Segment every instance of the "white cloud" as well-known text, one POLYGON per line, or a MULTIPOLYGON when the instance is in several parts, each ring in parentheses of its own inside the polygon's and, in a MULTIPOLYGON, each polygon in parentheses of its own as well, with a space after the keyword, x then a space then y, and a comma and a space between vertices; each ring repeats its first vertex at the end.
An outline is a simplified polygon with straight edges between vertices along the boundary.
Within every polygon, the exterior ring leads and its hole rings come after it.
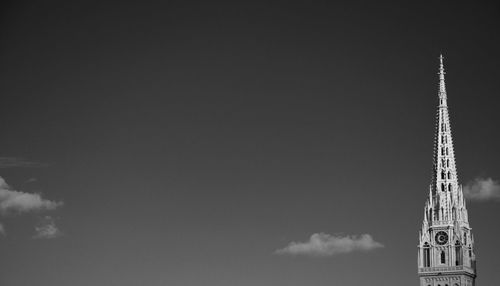
POLYGON ((0 157, 0 168, 43 168, 48 166, 48 164, 37 162, 26 160, 22 158, 14 157, 0 157))
POLYGON ((36 232, 33 238, 38 239, 50 239, 58 237, 62 235, 61 231, 58 228, 55 224, 54 220, 51 216, 46 216, 39 225, 35 227, 35 232, 36 232))
POLYGON ((62 205, 62 202, 57 202, 45 199, 42 198, 40 194, 35 194, 12 190, 2 177, 0 177, 0 212, 5 213, 11 212, 11 211, 20 213, 25 212, 44 210, 52 210, 62 205))
POLYGON ((495 181, 491 178, 477 178, 467 183, 464 188, 464 193, 465 197, 471 200, 483 201, 490 200, 500 200, 500 185, 498 181, 495 181))
POLYGON ((316 233, 311 235, 309 241, 305 242, 292 242, 284 248, 276 251, 277 254, 303 255, 310 256, 330 256, 343 253, 347 253, 355 251, 369 251, 374 249, 384 247, 381 243, 374 241, 371 235, 367 234, 347 236, 336 236, 323 233, 316 233))

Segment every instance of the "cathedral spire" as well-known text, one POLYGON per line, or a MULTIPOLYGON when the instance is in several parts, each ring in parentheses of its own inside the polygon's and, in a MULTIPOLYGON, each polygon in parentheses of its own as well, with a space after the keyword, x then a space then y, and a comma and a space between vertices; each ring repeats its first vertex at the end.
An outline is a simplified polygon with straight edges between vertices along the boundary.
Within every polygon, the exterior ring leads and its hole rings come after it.
POLYGON ((461 187, 458 182, 451 128, 445 83, 444 59, 440 54, 439 61, 439 81, 437 117, 434 145, 433 171, 429 194, 424 207, 424 217, 421 230, 419 234, 418 259, 420 286, 437 285, 448 285, 473 286, 476 275, 474 247, 474 243, 471 229, 469 225, 467 211, 461 187))
MULTIPOLYGON (((440 54, 439 77, 439 87, 438 98, 439 102, 438 106, 437 127, 434 148, 434 169, 432 181, 433 195, 439 194, 442 199, 444 194, 448 194, 455 199, 457 195, 458 181, 455 163, 455 159, 449 114, 447 102, 447 97, 445 85, 445 73, 444 69, 443 56, 440 54)), ((442 204, 445 213, 450 211, 446 204, 442 204)))

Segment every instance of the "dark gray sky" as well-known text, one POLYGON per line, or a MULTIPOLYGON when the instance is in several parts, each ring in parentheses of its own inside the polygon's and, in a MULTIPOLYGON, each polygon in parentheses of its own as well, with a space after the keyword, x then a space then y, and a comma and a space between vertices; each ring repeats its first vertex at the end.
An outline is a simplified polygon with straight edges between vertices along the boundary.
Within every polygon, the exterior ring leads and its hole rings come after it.
MULTIPOLYGON (((500 90, 500 5, 446 2, 403 4, 340 4, 336 1, 272 2, 159 1, 155 3, 86 1, 32 2, 3 4, 0 37, 0 157, 20 158, 44 164, 0 169, 0 176, 15 190, 40 194, 47 199, 64 202, 63 206, 46 213, 4 214, 0 219, 6 230, 0 238, 0 285, 80 286, 191 285, 225 286, 372 285, 417 285, 416 245, 432 168, 432 149, 437 102, 439 53, 444 53, 449 103, 460 183, 464 184, 478 177, 500 179, 498 117, 500 90), (355 252, 324 257, 278 255, 273 252, 293 241, 304 241, 319 231, 333 235, 370 234, 386 247, 367 252, 355 252), (49 213, 63 234, 55 239, 32 239, 34 228, 49 213)), ((480 285, 498 285, 500 202, 468 202, 470 221, 475 235, 480 285)))

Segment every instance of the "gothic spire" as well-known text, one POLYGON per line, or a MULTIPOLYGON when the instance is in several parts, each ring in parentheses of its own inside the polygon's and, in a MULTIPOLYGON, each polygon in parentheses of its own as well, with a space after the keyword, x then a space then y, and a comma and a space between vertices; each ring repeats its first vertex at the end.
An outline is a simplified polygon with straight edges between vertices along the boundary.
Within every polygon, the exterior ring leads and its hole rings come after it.
MULTIPOLYGON (((439 102, 438 106, 437 127, 434 148, 434 154, 432 186, 432 192, 443 211, 443 215, 446 216, 451 213, 450 198, 454 203, 458 198, 458 180, 455 162, 455 159, 451 129, 445 84, 445 73, 444 69, 443 56, 440 54, 439 77, 439 87, 438 98, 439 102)), ((443 217, 439 219, 445 219, 443 217)))
POLYGON ((461 285, 465 285, 463 281, 467 281, 466 285, 474 285, 474 280, 476 276, 474 246, 473 236, 468 221, 468 216, 462 189, 458 182, 447 99, 445 84, 444 56, 440 55, 439 60, 439 80, 437 118, 434 145, 433 172, 428 198, 425 203, 422 227, 419 233, 418 270, 421 286, 444 284, 439 281, 456 281, 461 285))

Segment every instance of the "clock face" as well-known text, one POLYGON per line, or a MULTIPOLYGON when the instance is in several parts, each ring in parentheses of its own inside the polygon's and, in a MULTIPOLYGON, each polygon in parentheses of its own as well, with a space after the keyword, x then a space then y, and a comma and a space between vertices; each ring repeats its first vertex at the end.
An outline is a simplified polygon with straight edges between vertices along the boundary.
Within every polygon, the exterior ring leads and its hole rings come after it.
POLYGON ((447 233, 443 231, 440 231, 436 233, 435 240, 437 244, 442 245, 446 244, 448 241, 448 235, 447 233))

